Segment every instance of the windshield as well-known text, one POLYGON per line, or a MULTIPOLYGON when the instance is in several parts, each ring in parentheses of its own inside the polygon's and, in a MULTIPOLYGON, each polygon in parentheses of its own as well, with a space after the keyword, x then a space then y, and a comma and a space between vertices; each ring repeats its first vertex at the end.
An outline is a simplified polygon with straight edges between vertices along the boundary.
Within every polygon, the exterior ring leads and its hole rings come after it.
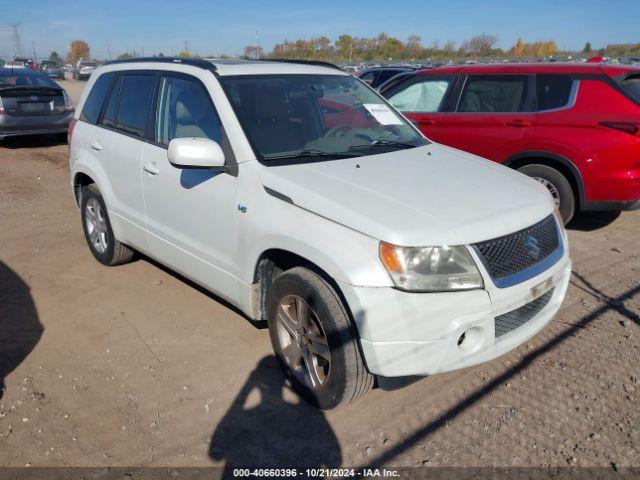
POLYGON ((424 145, 429 142, 399 115, 393 111, 381 97, 352 76, 321 75, 252 75, 222 78, 222 83, 248 138, 260 160, 266 162, 285 159, 290 161, 312 157, 332 159, 376 154, 424 145))

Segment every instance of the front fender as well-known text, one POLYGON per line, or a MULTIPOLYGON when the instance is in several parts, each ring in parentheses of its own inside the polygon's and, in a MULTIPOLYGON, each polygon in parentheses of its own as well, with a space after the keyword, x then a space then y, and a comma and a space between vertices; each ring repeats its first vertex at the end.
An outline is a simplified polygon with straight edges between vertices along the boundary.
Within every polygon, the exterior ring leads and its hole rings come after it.
POLYGON ((379 259, 379 241, 265 193, 254 207, 247 210, 247 221, 241 222, 238 248, 239 274, 242 280, 248 283, 253 283, 257 264, 264 252, 273 249, 289 251, 313 263, 325 271, 335 280, 358 286, 392 286, 392 282, 386 270, 379 259), (255 218, 248 218, 250 214, 255 218))

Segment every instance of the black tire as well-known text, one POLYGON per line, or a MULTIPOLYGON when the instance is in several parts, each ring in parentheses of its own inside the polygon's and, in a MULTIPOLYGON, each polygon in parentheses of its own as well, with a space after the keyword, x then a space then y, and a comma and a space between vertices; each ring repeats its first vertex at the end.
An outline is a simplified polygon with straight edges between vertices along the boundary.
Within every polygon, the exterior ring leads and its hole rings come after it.
POLYGON ((366 368, 356 339, 357 335, 342 302, 333 288, 323 279, 312 271, 303 267, 296 267, 282 273, 274 281, 269 299, 268 324, 272 345, 277 358, 286 376, 296 391, 309 403, 318 408, 326 410, 355 401, 367 393, 373 387, 374 377, 366 368), (281 301, 296 295, 307 303, 316 321, 320 323, 328 344, 330 363, 327 375, 319 386, 312 388, 310 382, 301 380, 300 375, 293 370, 284 356, 279 335, 283 335, 283 327, 278 327, 278 313, 281 308, 281 301))
MULTIPOLYGON (((553 168, 545 165, 537 164, 531 164, 517 169, 522 173, 535 179, 541 179, 549 183, 556 192, 559 200, 559 209, 565 225, 572 219, 575 213, 576 203, 575 195, 571 185, 565 175, 553 168)), ((550 187, 550 193, 553 193, 550 187)))
POLYGON ((91 184, 82 190, 81 215, 83 229, 87 243, 94 257, 101 263, 108 266, 114 266, 130 262, 133 258, 135 252, 127 246, 119 242, 115 237, 109 220, 106 206, 101 194, 95 184, 91 184), (94 206, 96 201, 102 211, 100 216, 104 222, 103 231, 105 248, 103 252, 93 243, 89 229, 89 223, 87 218, 93 208, 88 209, 88 205, 94 206))

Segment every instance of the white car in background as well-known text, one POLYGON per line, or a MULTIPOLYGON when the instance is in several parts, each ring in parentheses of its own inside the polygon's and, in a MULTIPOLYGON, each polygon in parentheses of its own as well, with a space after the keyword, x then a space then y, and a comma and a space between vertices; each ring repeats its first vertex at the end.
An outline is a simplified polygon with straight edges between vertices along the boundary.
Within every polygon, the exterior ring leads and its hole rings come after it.
POLYGON ((250 319, 267 320, 274 351, 292 385, 311 403, 325 409, 355 400, 372 388, 375 376, 429 375, 487 362, 527 341, 550 321, 563 301, 571 272, 567 238, 547 189, 518 172, 430 141, 364 82, 328 65, 317 63, 183 60, 154 58, 112 62, 96 70, 83 94, 69 135, 71 181, 88 245, 96 259, 107 266, 131 261, 135 249, 161 262, 241 309, 250 319))

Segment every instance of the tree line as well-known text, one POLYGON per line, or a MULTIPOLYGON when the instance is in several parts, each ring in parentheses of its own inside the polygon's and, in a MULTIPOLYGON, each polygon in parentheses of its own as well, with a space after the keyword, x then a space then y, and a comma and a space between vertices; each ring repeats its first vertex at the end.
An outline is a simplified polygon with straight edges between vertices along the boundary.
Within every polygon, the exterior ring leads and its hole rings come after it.
MULTIPOLYGON (((334 41, 325 36, 313 37, 308 39, 286 40, 275 45, 271 51, 265 52, 260 46, 252 45, 246 46, 243 51, 243 58, 275 58, 321 60, 345 63, 379 61, 405 61, 409 62, 422 60, 439 61, 462 59, 546 59, 557 56, 589 56, 600 55, 614 58, 624 56, 640 56, 640 43, 634 44, 611 45, 597 50, 593 49, 591 43, 587 41, 582 51, 560 51, 554 40, 527 42, 520 37, 511 48, 506 50, 496 47, 499 37, 489 34, 478 34, 459 44, 453 41, 448 41, 442 44, 436 41, 427 46, 423 45, 421 36, 411 34, 405 42, 381 32, 377 36, 369 38, 353 36, 345 34, 341 35, 334 41)), ((81 59, 91 59, 89 45, 84 40, 73 40, 67 55, 67 61, 74 63, 81 59)), ((127 58, 141 56, 136 52, 124 52, 116 58, 127 58)), ((194 56, 187 52, 180 52, 179 57, 186 58, 194 56)), ((54 51, 51 58, 58 61, 63 59, 54 51)), ((154 56, 164 56, 162 52, 154 56)), ((231 58, 224 54, 221 58, 231 58)), ((221 57, 214 54, 208 57, 221 57)))

